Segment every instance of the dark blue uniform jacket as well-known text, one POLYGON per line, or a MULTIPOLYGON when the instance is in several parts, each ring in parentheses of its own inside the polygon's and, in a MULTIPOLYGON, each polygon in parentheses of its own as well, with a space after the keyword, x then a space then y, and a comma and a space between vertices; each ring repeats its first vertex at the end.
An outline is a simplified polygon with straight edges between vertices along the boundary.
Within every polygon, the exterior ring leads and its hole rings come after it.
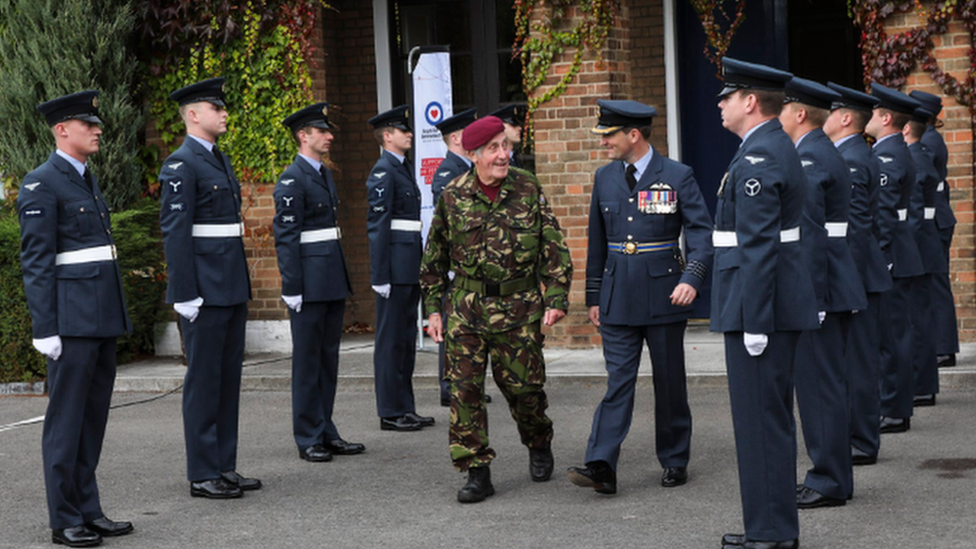
POLYGON ((955 226, 956 220, 951 207, 949 190, 947 180, 947 170, 948 154, 947 147, 942 136, 932 125, 928 125, 920 140, 933 154, 935 167, 940 183, 938 194, 936 198, 936 222, 938 229, 943 230, 955 226))
POLYGON ((880 230, 879 242, 887 264, 894 264, 890 274, 896 278, 908 278, 918 276, 924 273, 920 255, 907 218, 907 211, 909 207, 913 190, 916 184, 916 170, 914 162, 901 134, 896 134, 876 144, 874 148, 874 153, 879 162, 880 172, 879 214, 878 218, 880 230))
POLYGON ((421 198, 419 190, 409 169, 391 153, 384 151, 373 168, 367 181, 367 196, 369 207, 367 218, 367 232, 369 240, 371 264, 371 285, 396 284, 410 285, 418 284, 422 251, 421 232, 415 231, 391 230, 391 221, 396 220, 420 221, 421 198))
POLYGON ((433 204, 435 209, 440 196, 447 184, 459 176, 466 173, 471 169, 461 156, 449 151, 437 169, 432 181, 432 186, 433 204))
POLYGON ((937 188, 940 181, 934 165, 932 152, 919 141, 908 146, 915 164, 917 176, 909 210, 909 220, 921 258, 925 274, 947 273, 947 264, 935 220, 936 214, 937 188))

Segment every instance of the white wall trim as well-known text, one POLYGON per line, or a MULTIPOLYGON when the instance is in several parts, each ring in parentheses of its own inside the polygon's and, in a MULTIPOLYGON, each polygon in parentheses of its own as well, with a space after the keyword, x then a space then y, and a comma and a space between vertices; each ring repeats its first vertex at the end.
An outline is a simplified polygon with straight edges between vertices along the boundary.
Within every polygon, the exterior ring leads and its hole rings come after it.
MULTIPOLYGON (((289 320, 248 320, 246 324, 245 347, 245 354, 270 353, 292 354, 292 343, 290 325, 289 320)), ((158 324, 156 331, 155 352, 156 356, 178 356, 182 354, 180 340, 176 322, 171 321, 158 324)))
POLYGON ((389 20, 388 0, 373 0, 373 21, 377 94, 377 112, 383 112, 392 108, 392 95, 390 45, 389 20))
POLYGON ((663 0, 664 14, 665 79, 666 93, 667 138, 669 158, 680 161, 681 155, 680 108, 678 82, 678 71, 676 55, 677 47, 675 0, 663 0))

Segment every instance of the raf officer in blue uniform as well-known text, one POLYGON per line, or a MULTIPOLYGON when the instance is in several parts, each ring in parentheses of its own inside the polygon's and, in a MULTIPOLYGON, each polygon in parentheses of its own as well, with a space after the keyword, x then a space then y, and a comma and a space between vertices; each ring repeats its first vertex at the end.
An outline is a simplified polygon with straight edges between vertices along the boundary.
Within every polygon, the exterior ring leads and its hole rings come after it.
POLYGON ((933 406, 936 402, 936 395, 939 391, 939 381, 936 348, 938 324, 935 315, 935 278, 947 276, 947 264, 936 224, 936 204, 938 197, 937 189, 940 179, 935 167, 934 154, 920 141, 929 120, 934 115, 922 106, 915 110, 912 119, 903 127, 903 136, 913 159, 916 170, 916 182, 909 209, 909 222, 921 257, 924 273, 916 279, 911 298, 914 331, 913 367, 914 381, 913 406, 933 406))
POLYGON ((526 110, 526 104, 522 103, 515 103, 503 106, 489 113, 489 116, 494 116, 502 120, 505 130, 505 135, 512 147, 509 153, 510 159, 510 166, 522 169, 524 169, 523 163, 520 157, 520 146, 522 142, 522 132, 523 122, 526 110), (519 152, 515 151, 519 148, 519 152))
MULTIPOLYGON (((939 367, 950 367, 955 365, 955 356, 959 349, 957 319, 949 272, 950 249, 956 221, 951 204, 947 176, 948 151, 944 140, 936 128, 942 124, 937 117, 943 108, 941 97, 932 94, 916 90, 908 95, 920 102, 924 108, 933 113, 920 140, 933 154, 935 167, 939 180, 937 187, 935 221, 943 251, 944 263, 944 273, 933 275, 933 303, 936 326, 936 349, 939 367)), ((923 405, 927 399, 921 399, 923 405)))
POLYGON ((912 157, 905 144, 902 129, 920 104, 905 94, 876 83, 871 86, 872 94, 880 101, 866 127, 866 133, 877 139, 873 149, 880 166, 879 221, 880 235, 879 242, 893 280, 893 288, 885 293, 881 302, 881 362, 882 372, 880 433, 904 432, 910 429, 914 395, 912 294, 915 280, 924 273, 921 257, 908 220, 908 210, 915 185, 916 169, 912 157))
POLYGON ((109 520, 102 511, 95 474, 103 443, 116 371, 116 338, 131 331, 113 239, 108 207, 86 161, 98 152, 101 132, 98 108, 99 91, 84 91, 42 103, 37 108, 47 119, 57 147, 48 160, 24 177, 17 199, 22 241, 21 258, 25 292, 32 319, 33 346, 47 357, 47 386, 49 401, 43 426, 42 445, 43 469, 53 543, 83 548, 100 544, 102 537, 124 535, 133 531, 132 523, 109 520))
POLYGON ((779 118, 784 130, 795 143, 806 178, 805 222, 801 228, 802 242, 817 298, 820 327, 802 332, 797 347, 794 375, 797 403, 807 452, 813 464, 797 493, 797 507, 802 509, 844 505, 853 492, 853 476, 850 446, 848 372, 844 354, 852 311, 864 309, 867 305, 863 284, 849 249, 847 238, 852 182, 847 164, 822 129, 834 101, 842 97, 824 85, 794 76, 785 86, 786 102, 779 118))
POLYGON ((847 241, 866 293, 867 306, 851 316, 845 356, 847 367, 850 402, 851 445, 852 465, 868 465, 876 463, 880 445, 880 335, 879 331, 881 296, 893 286, 879 242, 878 199, 880 188, 880 164, 862 135, 878 101, 874 96, 832 83, 827 85, 841 96, 831 104, 831 113, 824 126, 824 131, 847 163, 852 183, 847 241))
POLYGON ((227 131, 223 78, 212 78, 181 88, 169 96, 178 103, 187 134, 181 146, 164 161, 159 177, 162 193, 160 218, 168 269, 167 303, 172 303, 180 318, 188 365, 183 391, 183 414, 188 476, 191 496, 219 499, 241 497, 244 491, 260 489, 261 481, 246 478, 237 473, 238 419, 247 307, 251 289, 243 239, 240 186, 229 160, 219 149, 215 141, 227 131))
POLYGON ((784 101, 783 86, 793 75, 765 66, 723 58, 725 88, 719 94, 723 126, 743 140, 720 185, 713 232, 714 258, 711 313, 711 331, 723 332, 745 528, 745 534, 726 534, 721 541, 724 548, 771 549, 796 549, 799 531, 796 501, 796 438, 793 411, 793 364, 800 332, 818 328, 817 304, 801 245, 806 180, 796 149, 777 119, 784 101))
MULTIPOLYGON (((465 174, 471 169, 472 163, 467 157, 462 146, 463 130, 476 119, 476 109, 471 108, 457 114, 440 122, 436 126, 441 133, 448 148, 448 152, 436 171, 432 181, 433 204, 435 209, 440 196, 446 185, 459 176, 465 174)), ((438 375, 440 387, 440 405, 446 407, 450 405, 450 397, 449 384, 444 378, 445 357, 443 341, 439 345, 439 354, 438 375)), ((491 402, 490 396, 485 393, 485 402, 491 402)))
POLYGON ((416 353, 418 307, 420 295, 419 278, 422 249, 420 212, 421 196, 414 178, 412 165, 405 156, 412 146, 412 131, 408 123, 408 107, 401 106, 375 116, 368 121, 374 128, 374 134, 383 151, 367 179, 367 197, 368 201, 367 230, 371 263, 371 285, 376 295, 376 323, 374 363, 377 406, 381 430, 414 431, 434 424, 434 418, 416 414, 412 382, 416 353))
POLYGON ((693 304, 711 263, 711 220, 691 168, 660 155, 648 142, 656 109, 633 101, 599 100, 600 117, 592 132, 601 136, 600 142, 613 162, 596 171, 590 207, 586 297, 590 321, 601 330, 608 377, 606 394, 595 412, 583 467, 569 468, 568 477, 573 483, 606 494, 616 493, 616 471, 621 445, 631 426, 637 376, 643 347, 646 342, 652 361, 655 396, 656 453, 664 472, 660 483, 667 488, 686 483, 692 424, 686 389, 683 337, 693 304), (687 259, 683 257, 677 240, 684 229, 687 259))
POLYGON ((292 391, 293 433, 301 459, 312 462, 330 461, 333 454, 353 455, 365 452, 365 445, 343 441, 332 419, 337 383, 339 352, 346 298, 351 294, 351 286, 340 241, 341 233, 337 223, 339 199, 331 172, 322 162, 330 148, 335 128, 328 121, 328 103, 315 103, 296 112, 283 121, 298 145, 298 155, 280 176, 274 191, 276 214, 273 221, 276 253, 282 281, 282 299, 288 305, 292 338, 292 391))

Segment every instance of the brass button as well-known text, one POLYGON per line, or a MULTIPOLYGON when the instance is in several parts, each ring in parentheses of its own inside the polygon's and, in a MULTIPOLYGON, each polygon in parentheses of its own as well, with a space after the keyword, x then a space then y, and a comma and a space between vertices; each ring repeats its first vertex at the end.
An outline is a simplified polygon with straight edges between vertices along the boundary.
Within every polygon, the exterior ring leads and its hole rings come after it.
POLYGON ((84 206, 83 208, 82 206, 80 209, 80 212, 84 212, 85 210, 84 206))
POLYGON ((214 185, 213 189, 216 190, 218 189, 218 186, 216 185, 214 185))
POLYGON ((629 216, 628 216, 627 220, 629 221, 627 222, 631 222, 633 221, 633 217, 629 216))
POLYGON ((633 203, 634 202, 634 198, 629 198, 629 203, 633 203))
POLYGON ((627 238, 628 241, 633 240, 633 239, 632 235, 628 235, 627 238))

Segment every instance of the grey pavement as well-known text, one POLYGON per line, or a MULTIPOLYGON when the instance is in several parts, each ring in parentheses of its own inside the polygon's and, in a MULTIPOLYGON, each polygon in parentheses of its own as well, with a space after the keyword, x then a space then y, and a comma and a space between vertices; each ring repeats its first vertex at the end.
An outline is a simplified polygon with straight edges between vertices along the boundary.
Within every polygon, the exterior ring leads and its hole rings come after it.
MULTIPOLYGON (((688 338, 690 401, 695 422, 689 485, 673 489, 661 488, 653 444, 653 398, 645 376, 640 384, 633 428, 624 446, 619 468, 619 494, 607 497, 573 486, 565 478, 565 467, 582 463, 593 410, 604 394, 600 351, 549 350, 549 400, 555 431, 556 475, 547 483, 529 482, 526 450, 520 445, 514 424, 499 397, 489 407, 492 443, 499 455, 491 468, 497 494, 481 504, 461 505, 454 498, 465 477, 452 469, 447 450, 447 409, 439 406, 433 371, 436 355, 423 352, 418 360, 417 411, 437 417, 437 426, 418 433, 380 432, 370 378, 371 358, 369 338, 346 338, 335 420, 344 438, 366 444, 368 451, 361 456, 337 456, 331 463, 313 464, 300 461, 292 438, 286 357, 250 357, 245 373, 250 389, 242 393, 239 472, 263 479, 266 488, 233 501, 210 501, 188 497, 179 393, 118 392, 115 396, 98 477, 107 516, 136 523, 134 535, 106 540, 105 547, 195 548, 250 547, 545 548, 716 548, 723 532, 741 532, 741 515, 728 395, 721 373, 721 339, 693 329, 688 338)), ((917 410, 910 432, 884 436, 879 464, 855 469, 855 498, 845 507, 801 511, 801 542, 804 549, 899 547, 953 548, 973 546, 976 533, 972 512, 976 505, 976 385, 969 381, 975 368, 966 364, 942 372, 943 388, 936 407, 917 410)), ((50 548, 40 457, 40 422, 0 430, 0 547, 50 548)), ((0 396, 0 426, 43 415, 45 397, 0 396)), ((178 364, 121 367, 120 380, 145 367, 173 368, 174 375, 141 376, 145 379, 181 379, 178 364)), ((798 472, 809 467, 800 439, 798 472)))

